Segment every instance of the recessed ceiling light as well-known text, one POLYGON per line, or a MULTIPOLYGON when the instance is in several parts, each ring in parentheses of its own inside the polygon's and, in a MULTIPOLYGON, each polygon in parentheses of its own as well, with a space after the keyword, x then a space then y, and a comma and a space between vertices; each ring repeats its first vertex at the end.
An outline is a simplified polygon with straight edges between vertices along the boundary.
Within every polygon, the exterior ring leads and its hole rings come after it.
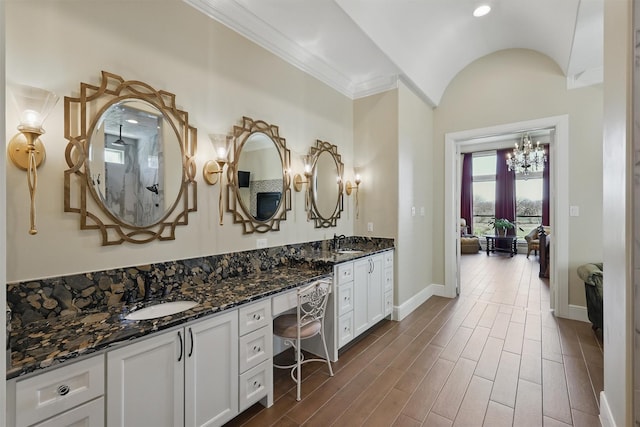
POLYGON ((486 15, 491 11, 491 7, 488 5, 484 4, 479 6, 474 10, 473 15, 475 17, 481 17, 486 15))

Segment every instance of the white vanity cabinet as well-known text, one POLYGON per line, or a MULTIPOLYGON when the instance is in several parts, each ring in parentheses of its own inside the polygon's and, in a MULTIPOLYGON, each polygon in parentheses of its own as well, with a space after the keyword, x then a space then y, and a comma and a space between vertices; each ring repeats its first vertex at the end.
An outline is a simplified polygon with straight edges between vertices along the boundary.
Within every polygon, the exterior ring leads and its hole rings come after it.
POLYGON ((272 333, 271 298, 238 308, 239 322, 239 338, 238 342, 239 350, 239 411, 241 412, 253 404, 263 399, 262 405, 269 408, 273 403, 273 358, 273 337, 272 333))
POLYGON ((337 347, 340 348, 349 342, 354 338, 354 318, 353 314, 354 308, 354 284, 353 280, 354 270, 354 262, 341 263, 335 267, 335 274, 334 278, 336 291, 336 302, 338 315, 337 324, 337 347))
POLYGON ((140 426, 209 426, 220 425, 238 415, 238 312, 234 310, 205 320, 193 322, 182 328, 158 334, 111 351, 107 352, 107 425, 111 427, 140 426))
POLYGON ((384 317, 383 254, 377 254, 364 258, 360 259, 354 262, 354 325, 355 336, 359 335, 384 317))
POLYGON ((354 261, 339 264, 334 267, 334 284, 337 291, 336 309, 338 314, 336 323, 337 347, 340 348, 381 320, 391 314, 393 306, 393 250, 361 258, 354 261))
POLYGON ((15 379, 7 382, 7 419, 8 425, 19 427, 36 426, 42 427, 93 426, 99 427, 104 426, 105 411, 103 394, 105 390, 104 377, 104 355, 97 355, 78 362, 68 362, 63 366, 23 379, 15 379))
POLYGON ((393 312, 393 302, 394 268, 394 251, 388 251, 383 254, 384 256, 384 317, 391 316, 393 312))

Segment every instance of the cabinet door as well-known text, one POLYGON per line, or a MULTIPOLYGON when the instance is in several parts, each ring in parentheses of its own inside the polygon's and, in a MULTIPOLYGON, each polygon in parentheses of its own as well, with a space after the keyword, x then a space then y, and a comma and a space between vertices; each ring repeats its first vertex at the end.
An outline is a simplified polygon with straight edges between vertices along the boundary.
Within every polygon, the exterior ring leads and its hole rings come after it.
POLYGON ((354 278, 353 285, 354 289, 353 314, 353 322, 354 327, 353 334, 354 337, 359 335, 363 332, 367 330, 369 325, 368 320, 368 284, 371 265, 369 257, 358 260, 354 262, 354 278))
POLYGON ((185 327, 185 423, 186 427, 221 425, 238 414, 238 315, 237 310, 232 311, 185 327))
POLYGON ((369 257, 371 265, 369 276, 368 289, 368 325, 371 326, 384 318, 384 284, 383 255, 379 254, 369 257))
POLYGON ((107 352, 107 423, 108 427, 173 426, 182 426, 184 422, 184 363, 185 351, 182 330, 165 333, 107 352))

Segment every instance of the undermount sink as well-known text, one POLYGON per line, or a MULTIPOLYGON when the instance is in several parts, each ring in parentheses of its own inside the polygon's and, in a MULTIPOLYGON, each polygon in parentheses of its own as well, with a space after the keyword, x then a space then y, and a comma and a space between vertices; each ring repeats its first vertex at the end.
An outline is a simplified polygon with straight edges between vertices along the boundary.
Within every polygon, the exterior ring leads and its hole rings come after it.
POLYGON ((354 249, 340 249, 336 250, 336 253, 341 254, 358 254, 363 252, 365 251, 354 249))
POLYGON ((194 301, 174 301, 172 302, 160 303, 135 310, 126 315, 124 319, 131 320, 146 320, 158 318, 182 312, 190 309, 199 304, 194 301))

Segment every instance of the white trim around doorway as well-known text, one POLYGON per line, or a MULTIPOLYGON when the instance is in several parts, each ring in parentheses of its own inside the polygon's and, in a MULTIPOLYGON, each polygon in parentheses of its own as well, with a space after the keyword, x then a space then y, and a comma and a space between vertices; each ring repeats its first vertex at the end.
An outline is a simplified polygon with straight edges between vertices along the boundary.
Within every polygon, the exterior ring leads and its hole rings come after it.
POLYGON ((444 235, 445 257, 445 277, 444 296, 455 297, 459 283, 458 219, 460 210, 459 203, 460 186, 459 182, 460 154, 474 145, 500 135, 522 132, 533 129, 554 129, 555 136, 550 145, 550 176, 551 180, 550 197, 551 224, 553 228, 553 237, 551 243, 550 303, 557 316, 572 318, 568 298, 568 254, 569 242, 568 238, 569 198, 568 172, 569 156, 569 123, 568 114, 550 117, 445 134, 445 231, 444 235))

